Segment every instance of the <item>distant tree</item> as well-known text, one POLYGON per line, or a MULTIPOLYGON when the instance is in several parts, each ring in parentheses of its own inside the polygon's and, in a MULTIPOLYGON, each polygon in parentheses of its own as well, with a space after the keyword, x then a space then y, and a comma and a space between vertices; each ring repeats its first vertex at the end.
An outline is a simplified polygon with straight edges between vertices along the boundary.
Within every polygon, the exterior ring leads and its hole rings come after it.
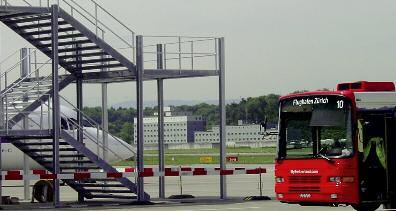
POLYGON ((133 130, 134 132, 133 123, 131 123, 125 122, 122 127, 118 135, 120 138, 128 143, 132 143, 134 137, 133 130))
MULTIPOLYGON (((239 103, 233 103, 226 105, 226 113, 227 111, 226 122, 229 125, 236 125, 240 119, 252 123, 258 123, 266 118, 271 123, 276 123, 278 119, 278 100, 280 96, 275 94, 270 94, 264 96, 243 98, 239 103)), ((109 108, 109 132, 114 135, 121 138, 129 143, 131 143, 133 139, 133 121, 137 113, 135 108, 109 108)), ((194 115, 201 116, 205 118, 207 122, 207 129, 209 129, 216 125, 219 125, 219 109, 218 105, 213 105, 205 103, 194 105, 190 105, 172 106, 172 111, 176 113, 181 112, 186 112, 191 113, 194 115)), ((85 107, 83 112, 100 124, 101 124, 101 118, 102 112, 100 107, 85 107)), ((157 112, 157 107, 145 107, 144 112, 145 116, 151 116, 157 112)), ((294 92, 297 93, 302 92, 305 90, 294 92)))

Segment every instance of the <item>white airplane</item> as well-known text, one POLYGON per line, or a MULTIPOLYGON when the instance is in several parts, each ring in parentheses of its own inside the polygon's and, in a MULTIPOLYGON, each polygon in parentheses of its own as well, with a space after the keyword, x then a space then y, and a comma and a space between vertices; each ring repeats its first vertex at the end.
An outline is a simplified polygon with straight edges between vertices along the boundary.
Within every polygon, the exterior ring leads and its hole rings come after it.
MULTIPOLYGON (((12 144, 8 142, 1 143, 2 151, 2 171, 11 170, 20 170, 24 168, 24 153, 12 144)), ((135 151, 133 147, 119 138, 109 135, 108 138, 107 162, 114 162, 127 159, 133 157, 135 153, 135 151)), ((99 155, 103 158, 103 141, 102 135, 104 131, 98 129, 86 123, 88 121, 84 119, 84 143, 86 147, 96 154, 99 152, 99 155), (97 137, 99 137, 99 148, 97 142, 97 137)), ((65 106, 61 105, 61 121, 62 129, 66 130, 71 136, 76 137, 77 135, 77 130, 75 124, 77 117, 77 112, 72 109, 65 106)), ((41 113, 40 107, 29 115, 30 120, 28 120, 29 124, 29 129, 38 129, 41 127, 37 123, 42 119, 41 129, 48 129, 48 113, 44 113, 40 119, 41 113)), ((28 157, 30 169, 43 169, 43 167, 32 159, 28 157)), ((15 129, 21 128, 23 122, 20 122, 12 128, 15 129)), ((49 142, 53 139, 43 139, 42 142, 49 142)), ((44 146, 48 148, 53 146, 44 146)))

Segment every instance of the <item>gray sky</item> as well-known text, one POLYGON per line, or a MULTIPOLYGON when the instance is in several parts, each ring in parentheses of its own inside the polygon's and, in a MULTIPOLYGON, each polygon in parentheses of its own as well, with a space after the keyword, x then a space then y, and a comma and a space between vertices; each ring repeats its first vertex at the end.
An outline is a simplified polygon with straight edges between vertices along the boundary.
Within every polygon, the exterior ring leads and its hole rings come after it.
MULTIPOLYGON (((100 0, 101 4, 138 33, 145 35, 169 35, 222 36, 226 37, 226 97, 233 100, 243 97, 264 95, 270 93, 285 94, 297 90, 305 89, 334 88, 337 83, 341 82, 363 80, 378 80, 393 81, 395 75, 396 31, 396 1, 342 0, 228 0, 100 0)), ((204 100, 217 98, 217 78, 208 78, 186 79, 165 81, 165 99, 204 100)), ((110 84, 109 93, 110 104, 131 100, 135 98, 135 83, 110 84)), ((25 44, 1 24, 1 52, 2 57, 25 44)), ((88 85, 85 93, 86 105, 96 104, 100 100, 97 86, 88 85)), ((145 100, 155 100, 155 83, 145 83, 145 100)), ((71 88, 65 94, 70 95, 71 88)))

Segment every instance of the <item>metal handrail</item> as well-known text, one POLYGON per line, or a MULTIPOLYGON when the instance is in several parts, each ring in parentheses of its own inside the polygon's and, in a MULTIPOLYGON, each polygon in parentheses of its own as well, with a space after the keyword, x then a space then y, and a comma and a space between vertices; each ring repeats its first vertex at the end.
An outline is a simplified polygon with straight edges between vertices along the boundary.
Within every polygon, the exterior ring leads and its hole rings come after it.
POLYGON ((110 16, 121 25, 129 31, 134 34, 136 33, 117 18, 109 12, 102 6, 95 1, 93 0, 89 0, 92 2, 100 8, 106 13, 110 16))
MULTIPOLYGON (((14 106, 14 109, 18 111, 18 113, 22 114, 25 118, 28 118, 29 122, 32 122, 39 127, 40 127, 40 124, 35 121, 31 118, 30 119, 29 115, 32 112, 28 112, 29 113, 27 114, 26 114, 27 112, 24 112, 20 109, 18 109, 18 108, 14 106)), ((14 122, 14 126, 17 125, 18 122, 16 122, 11 119, 7 120, 10 121, 14 122)), ((8 123, 7 126, 8 128, 8 123)), ((8 106, 7 104, 6 106, 8 106)), ((8 115, 7 113, 6 115, 8 115)))
MULTIPOLYGON (((121 160, 124 159, 121 157, 115 152, 108 147, 106 147, 97 140, 96 141, 97 137, 96 138, 91 135, 91 134, 86 132, 83 127, 73 120, 71 119, 69 119, 69 124, 71 121, 74 131, 74 126, 76 130, 77 129, 81 129, 82 132, 83 130, 84 137, 87 137, 89 139, 98 146, 101 147, 103 148, 101 149, 105 149, 107 150, 113 154, 121 160)), ((60 110, 60 113, 65 116, 67 116, 67 115, 60 110)), ((45 102, 44 103, 45 105, 49 107, 51 106, 45 102)), ((60 94, 59 96, 64 99, 60 94)), ((99 157, 99 154, 96 155, 99 157)))
POLYGON ((46 61, 48 62, 46 62, 39 67, 38 68, 27 75, 25 77, 21 78, 19 82, 14 84, 10 87, 0 94, 0 96, 7 94, 8 92, 17 86, 21 83, 26 79, 30 77, 33 73, 35 73, 41 69, 43 67, 48 64, 50 64, 48 63, 52 60, 50 59, 48 60, 46 61))
MULTIPOLYGON (((15 64, 11 67, 5 71, 1 73, 0 78, 4 77, 5 75, 13 70, 20 65, 23 61, 24 60, 28 58, 33 54, 36 53, 36 50, 32 51, 29 51, 29 52, 26 56, 21 59, 15 64)), ((16 54, 16 52, 18 52, 21 50, 19 49, 15 52, 10 56, 9 56, 4 60, 3 61, 7 60, 16 54)), ((0 64, 1 66, 1 62, 0 64)))
MULTIPOLYGON (((191 40, 172 42, 168 42, 162 43, 160 44, 167 45, 171 45, 182 44, 194 42, 199 42, 210 41, 218 39, 217 37, 201 37, 183 36, 145 36, 143 37, 158 38, 188 38, 190 39, 197 38, 197 40, 191 40)), ((150 47, 154 47, 158 44, 150 44, 152 45, 148 45, 142 46, 145 48, 150 47)))
MULTIPOLYGON (((106 32, 102 28, 97 26, 98 22, 100 24, 119 39, 128 46, 133 49, 135 48, 134 43, 134 39, 135 33, 132 29, 128 27, 122 22, 102 6, 94 0, 90 0, 95 6, 95 11, 98 7, 100 9, 123 27, 129 32, 131 33, 132 37, 132 41, 131 43, 127 41, 108 26, 100 20, 94 15, 75 1, 73 0, 58 0, 56 3, 58 4, 60 8, 62 8, 60 4, 60 2, 62 2, 70 7, 71 10, 74 11, 78 12, 81 16, 92 24, 98 29, 102 31, 100 32, 106 32), (94 21, 91 20, 87 15, 94 19, 94 21), (83 12, 79 11, 82 10, 83 12), (83 14, 85 13, 86 15, 83 14)), ((11 6, 11 4, 9 4, 7 0, 1 0, 1 5, 3 5, 3 1, 5 2, 6 6, 11 6)), ((34 6, 27 1, 27 0, 23 0, 24 3, 31 7, 34 6)), ((49 9, 50 5, 50 0, 47 0, 47 6, 49 9)), ((39 0, 39 6, 42 6, 42 2, 43 1, 39 0)))
MULTIPOLYGON (((81 12, 78 10, 65 0, 62 1, 69 6, 72 11, 76 11, 77 12, 88 21, 92 24, 96 25, 95 24, 95 23, 87 17, 81 12)), ((86 13, 92 17, 93 17, 93 15, 79 5, 73 1, 72 0, 68 0, 71 1, 77 5, 81 9, 86 13)), ((101 27, 97 27, 101 32, 106 32, 101 27)))
POLYGON ((1 61, 0 62, 0 66, 8 60, 9 59, 14 57, 12 56, 14 56, 21 51, 19 50, 21 49, 18 49, 16 50, 4 59, 1 61))
MULTIPOLYGON (((120 160, 124 159, 121 157, 109 147, 103 146, 105 145, 98 140, 97 141, 97 137, 95 137, 89 133, 86 132, 83 127, 76 122, 72 120, 68 121, 71 122, 73 126, 77 129, 79 129, 83 131, 84 137, 86 137, 96 144, 96 145, 100 147, 104 150, 106 150, 110 152, 120 159, 120 160)), ((61 112, 64 116, 65 114, 61 112)), ((97 155, 99 158, 99 153, 97 155)), ((74 131, 74 128, 73 129, 74 131)))
MULTIPOLYGON (((133 43, 132 45, 127 41, 119 35, 116 33, 109 27, 88 11, 85 9, 75 1, 73 0, 63 0, 64 4, 65 3, 75 10, 78 11, 77 9, 68 3, 66 2, 68 1, 72 2, 76 5, 82 10, 97 21, 97 23, 99 23, 118 38, 130 47, 134 48, 133 43)), ((130 29, 127 26, 126 29, 134 35, 136 33, 130 29)), ((91 21, 85 16, 79 12, 81 15, 93 24, 96 24, 91 21)), ((101 6, 92 0, 91 0, 95 5, 101 8, 104 8, 101 6)), ((114 18, 115 17, 111 15, 111 17, 115 19, 117 22, 121 22, 118 19, 114 18)), ((109 12, 105 11, 107 14, 111 14, 109 12)), ((125 26, 125 24, 122 24, 122 26, 125 26)))
POLYGON ((136 152, 130 149, 129 146, 128 146, 117 137, 113 135, 108 131, 103 129, 104 128, 99 125, 102 125, 98 123, 90 117, 80 110, 70 102, 62 96, 60 95, 58 96, 62 99, 76 110, 76 112, 79 112, 90 122, 91 126, 99 127, 101 130, 105 132, 110 136, 115 139, 120 143, 126 148, 133 153, 137 153, 136 152))
MULTIPOLYGON (((177 57, 167 58, 163 60, 165 61, 177 60, 182 59, 188 59, 201 58, 212 57, 215 55, 200 55, 196 56, 189 56, 177 57)), ((149 59, 151 60, 144 60, 144 62, 155 62, 158 60, 154 59, 149 59)))

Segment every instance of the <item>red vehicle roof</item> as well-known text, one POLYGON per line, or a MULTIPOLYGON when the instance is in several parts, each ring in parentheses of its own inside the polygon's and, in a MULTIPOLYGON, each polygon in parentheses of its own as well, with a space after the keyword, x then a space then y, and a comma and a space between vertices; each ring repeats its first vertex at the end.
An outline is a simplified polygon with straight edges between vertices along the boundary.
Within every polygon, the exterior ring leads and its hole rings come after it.
POLYGON ((395 92, 395 86, 393 82, 375 82, 361 81, 357 81, 359 82, 345 83, 341 83, 337 85, 337 90, 335 91, 314 91, 299 93, 295 93, 280 97, 280 100, 284 100, 290 98, 306 96, 323 95, 341 95, 346 97, 352 100, 354 99, 354 92, 376 92, 374 91, 383 92, 395 92))

